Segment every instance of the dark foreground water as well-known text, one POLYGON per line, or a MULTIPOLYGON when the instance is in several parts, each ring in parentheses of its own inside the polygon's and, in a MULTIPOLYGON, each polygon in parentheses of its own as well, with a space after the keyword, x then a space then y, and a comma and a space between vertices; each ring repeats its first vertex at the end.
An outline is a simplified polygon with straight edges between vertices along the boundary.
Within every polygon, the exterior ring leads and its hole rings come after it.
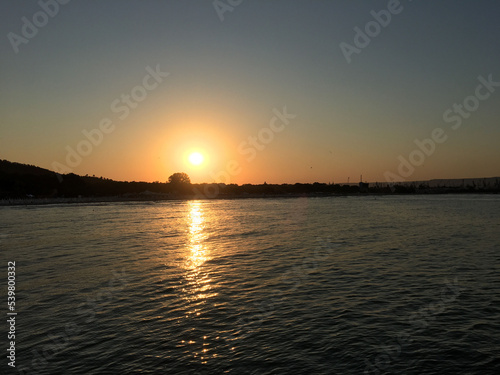
MULTIPOLYGON (((0 364, 1 374, 262 374, 500 374, 500 196, 466 196, 371 197, 236 200, 11 207, 0 207, 0 243, 2 266, 2 296, 1 311, 5 322, 7 310, 7 261, 16 261, 16 368, 10 368, 4 354, 0 364)), ((0 344, 5 354, 8 347, 6 322, 2 323, 0 344)))

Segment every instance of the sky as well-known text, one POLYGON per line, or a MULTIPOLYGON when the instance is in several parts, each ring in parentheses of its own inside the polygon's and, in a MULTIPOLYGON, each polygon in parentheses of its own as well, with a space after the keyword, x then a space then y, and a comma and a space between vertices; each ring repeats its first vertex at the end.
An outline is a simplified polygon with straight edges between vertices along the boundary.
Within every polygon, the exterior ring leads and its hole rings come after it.
POLYGON ((30 164, 60 172, 132 181, 166 181, 174 172, 186 172, 193 182, 258 183, 358 182, 361 177, 370 182, 426 180, 436 178, 472 178, 500 176, 500 22, 500 3, 488 0, 399 1, 307 0, 189 0, 177 1, 73 0, 9 1, 0 2, 0 159, 30 164), (204 161, 197 166, 188 161, 192 152, 203 154, 204 161))

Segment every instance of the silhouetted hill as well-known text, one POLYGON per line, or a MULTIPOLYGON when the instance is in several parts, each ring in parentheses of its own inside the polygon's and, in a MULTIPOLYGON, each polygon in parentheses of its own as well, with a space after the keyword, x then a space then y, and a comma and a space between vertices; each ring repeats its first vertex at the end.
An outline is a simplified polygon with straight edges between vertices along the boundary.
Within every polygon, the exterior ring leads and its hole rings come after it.
POLYGON ((4 160, 0 160, 0 198, 16 198, 25 197, 29 195, 44 196, 49 196, 53 194, 53 190, 57 188, 59 183, 57 176, 54 172, 34 166, 11 162, 4 160))
POLYGON ((10 162, 6 160, 0 160, 0 172, 9 174, 26 175, 28 174, 33 175, 55 175, 55 172, 42 168, 32 165, 23 164, 14 162, 10 162))
POLYGON ((29 197, 44 198, 88 196, 92 197, 113 196, 128 194, 138 194, 147 190, 151 190, 158 193, 166 193, 170 189, 166 189, 166 184, 138 182, 120 182, 96 177, 80 176, 72 173, 64 175, 60 175, 52 171, 34 166, 11 162, 4 160, 0 160, 0 199, 16 199, 29 197))

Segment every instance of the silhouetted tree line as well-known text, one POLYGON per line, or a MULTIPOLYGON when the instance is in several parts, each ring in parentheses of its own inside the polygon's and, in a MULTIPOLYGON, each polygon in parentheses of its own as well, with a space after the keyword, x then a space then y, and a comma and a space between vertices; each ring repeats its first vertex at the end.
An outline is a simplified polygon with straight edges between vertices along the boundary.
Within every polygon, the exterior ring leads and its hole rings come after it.
MULTIPOLYGON (((14 199, 30 197, 42 198, 71 197, 101 197, 118 196, 135 198, 140 197, 146 198, 151 197, 189 197, 202 195, 206 192, 216 192, 216 194, 206 194, 207 197, 281 196, 294 195, 344 195, 361 194, 358 185, 316 183, 308 184, 299 183, 291 184, 262 184, 258 185, 246 184, 241 185, 233 184, 192 184, 187 173, 175 173, 169 177, 168 182, 130 182, 116 181, 100 177, 80 176, 72 173, 64 175, 59 175, 54 172, 34 166, 0 160, 0 199, 14 199)), ((487 186, 466 185, 459 187, 448 187, 444 186, 432 188, 425 184, 397 184, 390 186, 383 184, 371 184, 366 193, 373 194, 395 194, 456 193, 479 192, 498 193, 500 189, 500 184, 497 179, 496 182, 487 186)))

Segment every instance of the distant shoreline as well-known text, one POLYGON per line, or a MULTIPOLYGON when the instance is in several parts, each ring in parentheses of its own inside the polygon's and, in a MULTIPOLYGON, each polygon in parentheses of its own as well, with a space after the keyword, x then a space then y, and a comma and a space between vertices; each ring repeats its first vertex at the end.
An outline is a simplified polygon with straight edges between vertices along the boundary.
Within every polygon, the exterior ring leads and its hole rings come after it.
POLYGON ((300 197, 322 197, 327 196, 338 197, 368 195, 380 196, 391 195, 494 193, 500 193, 500 177, 449 179, 437 179, 416 181, 368 182, 361 179, 359 183, 339 183, 327 182, 269 184, 265 182, 261 184, 209 183, 191 183, 188 175, 184 173, 175 173, 169 177, 168 182, 115 181, 107 178, 91 176, 80 176, 72 173, 60 175, 52 171, 35 166, 0 160, 0 206, 100 203, 117 202, 146 202, 180 200, 205 199, 289 198, 300 197))
POLYGON ((30 198, 4 199, 0 200, 0 207, 15 206, 57 205, 74 204, 113 203, 140 202, 186 201, 191 200, 221 200, 244 199, 261 199, 306 198, 329 197, 365 197, 370 196, 374 197, 383 196, 417 196, 440 195, 498 195, 498 192, 484 191, 447 191, 445 192, 425 192, 403 193, 364 193, 342 194, 316 193, 292 194, 253 194, 237 195, 221 194, 212 198, 198 198, 194 196, 159 196, 161 195, 126 197, 120 196, 98 197, 79 197, 57 198, 30 198))

